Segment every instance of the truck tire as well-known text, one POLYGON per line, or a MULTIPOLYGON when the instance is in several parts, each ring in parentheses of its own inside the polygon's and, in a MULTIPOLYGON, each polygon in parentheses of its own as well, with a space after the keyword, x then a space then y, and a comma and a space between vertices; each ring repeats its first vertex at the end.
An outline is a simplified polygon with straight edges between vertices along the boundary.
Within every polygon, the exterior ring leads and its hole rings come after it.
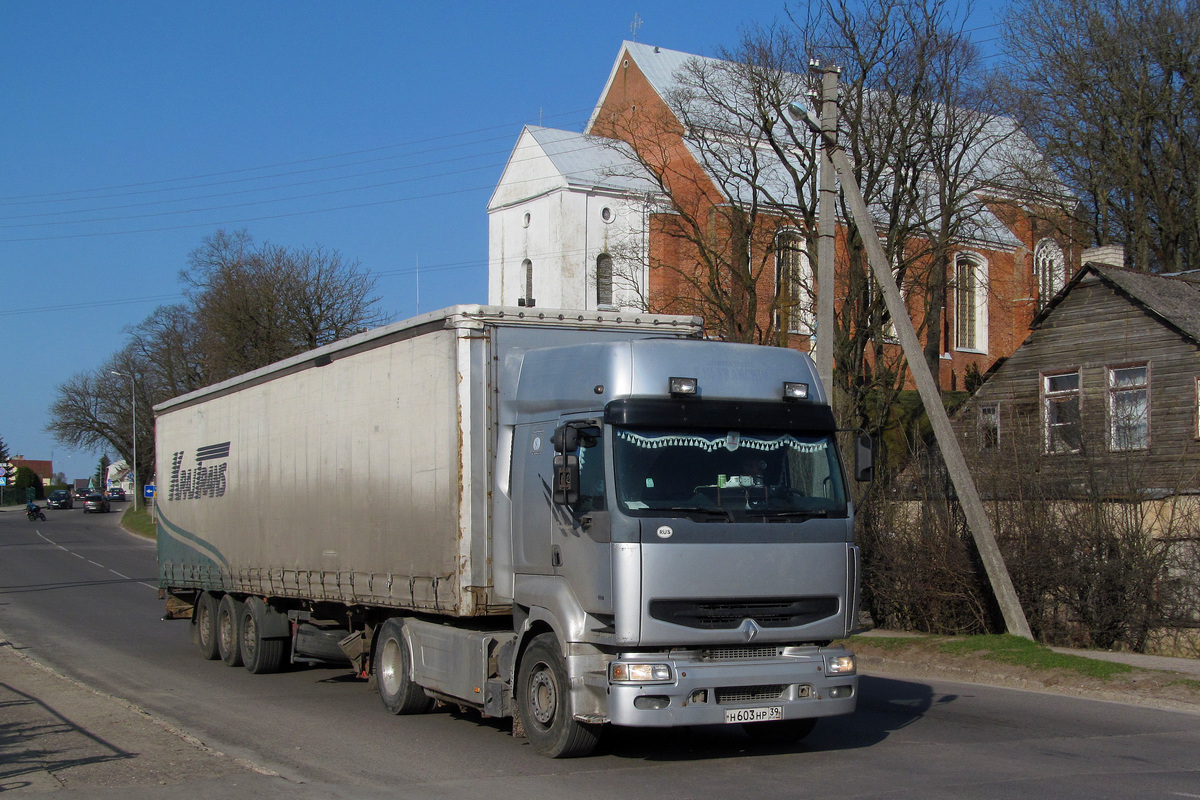
POLYGON ((229 594, 225 594, 222 598, 218 607, 217 620, 217 638, 220 657, 227 666, 240 666, 242 662, 240 643, 240 626, 244 604, 229 594))
POLYGON ((207 660, 217 660, 220 656, 217 637, 217 613, 218 601, 207 591, 200 593, 194 609, 192 623, 192 640, 198 647, 203 658, 207 660))
POLYGON ((243 604, 239 634, 242 663, 251 674, 266 674, 280 671, 285 661, 287 640, 276 637, 272 638, 263 636, 263 632, 268 630, 268 615, 279 614, 258 597, 251 597, 243 604))
POLYGON ((551 758, 565 758, 587 756, 599 742, 600 726, 578 722, 572 714, 567 672, 554 634, 541 634, 533 639, 522 656, 518 670, 516 700, 527 737, 536 751, 551 758))
POLYGON ((374 668, 378 690, 382 702, 392 714, 402 715, 425 713, 432 709, 434 701, 426 695, 421 687, 412 681, 412 675, 408 640, 404 632, 403 619, 390 617, 382 626, 375 645, 374 668))
POLYGON ((743 729, 749 738, 759 743, 766 744, 785 744, 797 741, 806 737, 813 731, 817 722, 816 718, 774 721, 742 724, 743 729))

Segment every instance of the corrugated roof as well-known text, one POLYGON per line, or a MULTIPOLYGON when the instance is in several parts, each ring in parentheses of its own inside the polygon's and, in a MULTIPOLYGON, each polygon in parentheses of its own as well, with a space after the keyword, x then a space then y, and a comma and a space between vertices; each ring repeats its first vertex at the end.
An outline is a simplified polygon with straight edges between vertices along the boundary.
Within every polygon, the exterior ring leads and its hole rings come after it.
POLYGON ((1164 275, 1133 271, 1095 262, 1088 262, 1082 266, 1068 282, 1033 319, 1030 328, 1037 328, 1085 277, 1092 273, 1141 306, 1150 314, 1200 345, 1200 288, 1191 275, 1164 275))
POLYGON ((654 192, 657 187, 633 155, 627 144, 618 140, 604 139, 570 131, 532 126, 526 126, 528 131, 567 182, 573 186, 602 188, 625 192, 643 193, 654 192))
MULTIPOLYGON (((637 42, 624 41, 603 93, 589 123, 589 130, 627 53, 645 76, 650 85, 669 107, 674 107, 671 101, 687 88, 679 81, 679 75, 692 64, 708 71, 710 80, 736 80, 735 73, 720 68, 729 62, 637 42)), ((771 148, 763 146, 751 150, 749 145, 731 138, 721 159, 726 164, 747 163, 746 172, 756 174, 756 183, 768 192, 774 203, 783 206, 795 205, 799 200, 789 172, 771 148), (746 152, 740 154, 732 153, 739 147, 746 152)), ((1003 176, 1010 171, 1011 158, 1026 161, 1039 157, 1031 142, 1017 129, 1013 120, 1006 117, 992 117, 987 126, 1003 144, 991 147, 984 142, 974 145, 975 158, 981 174, 974 179, 981 182, 997 180, 1003 183, 1003 176)), ((972 217, 963 221, 962 238, 979 245, 1011 249, 1019 248, 1023 243, 1005 223, 981 205, 972 217)), ((730 119, 730 111, 711 104, 696 104, 694 122, 703 127, 736 130, 737 124, 722 125, 721 118, 730 119)), ((741 181, 717 181, 732 202, 750 203, 750 188, 741 181)), ((805 80, 792 74, 797 90, 794 104, 812 110, 812 102, 804 90, 805 80)), ((686 143, 694 158, 703 165, 706 159, 691 141, 686 143)), ((886 211, 881 206, 871 209, 880 225, 886 221, 886 211)), ((719 150, 722 142, 714 141, 711 145, 719 150)))
POLYGON ((1127 270, 1109 266, 1090 263, 1084 269, 1090 269, 1134 299, 1154 314, 1200 344, 1200 288, 1190 279, 1127 270))

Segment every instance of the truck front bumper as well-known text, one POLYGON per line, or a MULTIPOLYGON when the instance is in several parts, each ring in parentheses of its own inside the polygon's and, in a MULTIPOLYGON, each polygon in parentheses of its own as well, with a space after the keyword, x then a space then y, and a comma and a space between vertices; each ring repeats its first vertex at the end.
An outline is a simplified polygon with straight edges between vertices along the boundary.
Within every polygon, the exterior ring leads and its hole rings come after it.
POLYGON ((672 658, 657 659, 643 655, 619 658, 614 663, 669 663, 673 672, 670 683, 638 683, 613 681, 609 670, 607 716, 613 724, 635 727, 664 727, 810 718, 852 713, 856 707, 858 688, 857 672, 830 674, 827 665, 831 659, 850 655, 842 649, 814 649, 804 654, 766 659, 709 661, 672 658))

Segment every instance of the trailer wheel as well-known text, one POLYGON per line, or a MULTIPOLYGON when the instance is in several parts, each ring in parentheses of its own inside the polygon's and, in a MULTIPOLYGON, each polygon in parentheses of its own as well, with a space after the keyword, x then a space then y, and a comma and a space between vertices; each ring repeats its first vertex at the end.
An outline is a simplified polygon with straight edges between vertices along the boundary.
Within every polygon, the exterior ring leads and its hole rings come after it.
POLYGON ((219 653, 226 666, 238 666, 243 663, 240 646, 240 626, 244 603, 235 599, 231 594, 226 594, 222 598, 218 607, 217 620, 217 636, 219 653))
POLYGON ((600 726, 577 722, 572 715, 567 672, 554 634, 541 634, 532 640, 522 657, 518 671, 517 704, 528 739, 536 751, 552 758, 564 758, 586 756, 594 749, 599 740, 600 726))
POLYGON ((384 705, 393 714, 415 714, 428 712, 434 705, 433 699, 426 696, 423 689, 412 681, 408 639, 404 633, 403 621, 398 618, 389 618, 383 625, 376 641, 374 667, 379 694, 384 705))
POLYGON ((217 600, 207 591, 200 593, 196 603, 192 621, 192 640, 199 647, 202 657, 208 660, 215 660, 220 657, 217 633, 217 600))
POLYGON ((743 729, 749 738, 759 743, 766 744, 785 744, 797 741, 806 737, 813 731, 817 722, 816 718, 774 721, 742 724, 743 729))
POLYGON ((263 633, 268 628, 267 617, 272 614, 279 614, 258 597, 250 597, 243 605, 239 635, 242 661, 247 670, 253 674, 264 674, 278 672, 284 665, 286 640, 281 638, 264 638, 263 633))

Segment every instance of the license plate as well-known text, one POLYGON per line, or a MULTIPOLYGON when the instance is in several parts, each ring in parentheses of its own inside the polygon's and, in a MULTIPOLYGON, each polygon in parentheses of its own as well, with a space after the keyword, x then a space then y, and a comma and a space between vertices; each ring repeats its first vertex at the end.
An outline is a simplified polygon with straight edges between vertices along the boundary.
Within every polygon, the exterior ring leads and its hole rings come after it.
POLYGON ((725 723, 742 723, 783 720, 783 708, 779 706, 735 709, 725 709, 725 723))

